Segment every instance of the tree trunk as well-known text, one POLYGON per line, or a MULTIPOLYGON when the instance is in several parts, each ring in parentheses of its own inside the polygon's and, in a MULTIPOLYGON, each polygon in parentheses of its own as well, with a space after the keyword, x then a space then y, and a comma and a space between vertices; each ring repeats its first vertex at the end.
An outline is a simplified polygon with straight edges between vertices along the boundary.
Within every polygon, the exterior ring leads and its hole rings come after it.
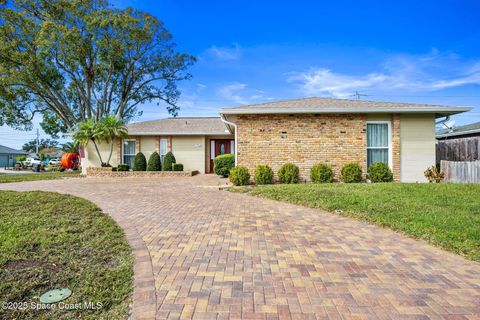
POLYGON ((110 153, 107 161, 107 165, 110 165, 110 161, 112 156, 114 143, 115 143, 115 139, 113 139, 111 143, 110 149, 110 153))
POLYGON ((101 163, 101 165, 102 167, 104 163, 103 161, 97 145, 94 139, 92 139, 92 141, 94 144, 96 151, 101 163))

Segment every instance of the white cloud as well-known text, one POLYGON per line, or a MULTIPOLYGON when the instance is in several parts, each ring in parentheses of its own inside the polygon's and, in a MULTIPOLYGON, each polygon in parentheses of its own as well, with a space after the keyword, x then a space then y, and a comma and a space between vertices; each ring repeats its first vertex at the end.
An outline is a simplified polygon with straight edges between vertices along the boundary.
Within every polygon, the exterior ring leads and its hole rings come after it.
POLYGON ((255 101, 264 99, 264 92, 260 90, 248 88, 247 84, 235 82, 225 85, 221 87, 217 90, 217 95, 226 100, 239 104, 249 104, 255 101))
POLYGON ((225 61, 237 60, 240 58, 241 54, 241 50, 239 45, 235 43, 233 47, 219 47, 215 46, 215 45, 206 50, 207 54, 208 54, 220 60, 227 60, 225 61))
POLYGON ((294 72, 289 75, 288 81, 297 85, 302 94, 310 96, 315 95, 330 95, 336 97, 349 97, 357 91, 384 92, 394 90, 401 90, 413 92, 426 91, 433 91, 473 84, 480 85, 480 62, 476 61, 467 63, 461 61, 459 57, 451 54, 440 54, 433 50, 429 55, 417 56, 396 55, 391 57, 384 62, 379 71, 358 75, 335 72, 327 68, 316 67, 304 72, 294 72))

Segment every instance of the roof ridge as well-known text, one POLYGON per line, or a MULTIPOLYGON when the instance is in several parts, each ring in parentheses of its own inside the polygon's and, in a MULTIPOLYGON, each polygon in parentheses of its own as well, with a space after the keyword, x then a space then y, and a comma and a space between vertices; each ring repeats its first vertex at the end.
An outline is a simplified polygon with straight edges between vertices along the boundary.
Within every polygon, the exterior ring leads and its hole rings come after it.
POLYGON ((249 104, 240 106, 232 107, 226 107, 221 109, 231 109, 246 108, 255 106, 259 106, 271 104, 290 102, 295 101, 299 101, 313 99, 326 100, 341 101, 345 101, 357 103, 381 103, 390 104, 413 105, 418 105, 440 107, 454 107, 449 105, 443 105, 427 103, 400 102, 390 101, 377 101, 373 100, 353 99, 342 98, 328 97, 324 97, 310 96, 312 97, 296 98, 287 99, 279 100, 275 100, 254 104, 249 104))
POLYGON ((220 119, 220 117, 216 116, 212 116, 204 117, 198 116, 200 117, 170 117, 155 119, 137 122, 128 123, 127 125, 132 125, 148 123, 161 121, 164 120, 172 120, 191 119, 220 119))

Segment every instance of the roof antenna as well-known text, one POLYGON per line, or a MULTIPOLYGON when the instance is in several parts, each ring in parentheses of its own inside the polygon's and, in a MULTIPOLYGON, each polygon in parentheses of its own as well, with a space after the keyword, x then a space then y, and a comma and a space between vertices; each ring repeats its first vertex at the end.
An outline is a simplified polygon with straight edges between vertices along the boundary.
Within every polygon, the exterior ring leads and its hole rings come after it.
POLYGON ((363 97, 369 96, 370 95, 364 94, 359 93, 361 92, 355 91, 355 94, 351 95, 352 96, 356 98, 356 100, 360 100, 362 96, 363 97))

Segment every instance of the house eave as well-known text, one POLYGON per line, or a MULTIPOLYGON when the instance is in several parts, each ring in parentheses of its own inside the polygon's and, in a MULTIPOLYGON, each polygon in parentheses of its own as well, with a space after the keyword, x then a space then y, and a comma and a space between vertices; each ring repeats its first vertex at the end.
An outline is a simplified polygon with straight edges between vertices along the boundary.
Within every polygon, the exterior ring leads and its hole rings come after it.
POLYGON ((475 129, 471 130, 461 131, 455 132, 451 132, 442 134, 438 134, 437 133, 436 138, 445 138, 455 136, 469 135, 479 133, 480 135, 480 129, 475 129))
POLYGON ((227 130, 228 131, 220 132, 193 132, 189 133, 181 132, 130 132, 129 130, 128 135, 131 136, 212 136, 227 135, 231 135, 231 133, 227 130))
POLYGON ((431 108, 374 108, 376 109, 368 108, 339 108, 317 109, 296 109, 292 108, 270 109, 260 109, 252 110, 237 108, 225 108, 220 110, 220 114, 240 115, 251 114, 333 114, 331 113, 340 114, 345 114, 360 113, 364 114, 385 113, 412 113, 416 114, 423 113, 432 113, 439 117, 470 111, 473 108, 466 107, 437 108, 433 107, 431 108))

